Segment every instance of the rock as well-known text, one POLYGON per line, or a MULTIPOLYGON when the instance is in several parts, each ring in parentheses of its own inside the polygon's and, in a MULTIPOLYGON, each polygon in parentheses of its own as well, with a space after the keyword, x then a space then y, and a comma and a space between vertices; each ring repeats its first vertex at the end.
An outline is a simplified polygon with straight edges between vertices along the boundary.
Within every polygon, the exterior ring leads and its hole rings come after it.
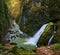
POLYGON ((53 55, 60 55, 60 51, 56 51, 56 53, 55 51, 53 55))
POLYGON ((49 46, 46 46, 38 48, 37 47, 37 51, 36 51, 38 55, 60 55, 60 44, 58 43, 56 43, 49 46))
POLYGON ((37 51, 38 55, 53 55, 54 52, 48 48, 46 47, 40 47, 42 48, 37 48, 37 51))

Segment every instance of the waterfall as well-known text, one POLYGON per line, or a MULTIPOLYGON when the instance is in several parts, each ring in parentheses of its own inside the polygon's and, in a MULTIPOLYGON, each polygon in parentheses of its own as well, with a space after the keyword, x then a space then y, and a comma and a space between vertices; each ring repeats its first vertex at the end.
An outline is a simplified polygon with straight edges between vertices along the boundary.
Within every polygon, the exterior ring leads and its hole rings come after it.
POLYGON ((13 42, 18 35, 19 37, 21 33, 23 36, 23 33, 20 29, 18 25, 14 19, 13 21, 12 25, 13 24, 11 28, 9 28, 9 31, 6 36, 6 39, 10 41, 11 42, 13 42))
POLYGON ((27 18, 24 14, 23 16, 22 25, 25 30, 26 27, 27 18))
POLYGON ((48 43, 48 47, 50 45, 53 38, 54 38, 54 33, 49 40, 48 43))
MULTIPOLYGON (((7 39, 9 39, 10 40, 10 43, 15 41, 14 41, 17 37, 18 34, 20 36, 20 34, 24 35, 24 36, 29 36, 24 34, 20 29, 18 24, 16 22, 15 20, 13 20, 13 24, 11 28, 9 28, 10 32, 8 32, 6 36, 7 36, 7 39), (11 32, 11 33, 10 33, 11 32)), ((34 45, 37 46, 37 43, 39 39, 43 33, 46 27, 48 24, 44 24, 32 37, 29 38, 27 38, 27 40, 23 44, 31 44, 31 45, 34 45)), ((54 26, 54 32, 50 39, 49 38, 48 45, 50 45, 50 44, 53 38, 53 39, 56 32, 56 26, 54 26)))
POLYGON ((56 31, 56 26, 54 24, 54 30, 53 34, 49 40, 48 43, 48 47, 50 45, 53 38, 54 38, 56 31))
POLYGON ((34 34, 33 37, 32 37, 25 42, 24 44, 31 44, 36 46, 38 45, 36 45, 39 39, 43 33, 45 29, 48 24, 44 24, 37 32, 37 33, 34 34))
POLYGON ((23 33, 20 29, 18 25, 14 19, 13 21, 13 26, 14 26, 11 30, 15 31, 16 33, 16 31, 20 33, 20 34, 24 34, 23 33))
POLYGON ((23 16, 23 24, 27 23, 26 22, 26 18, 27 17, 23 16))

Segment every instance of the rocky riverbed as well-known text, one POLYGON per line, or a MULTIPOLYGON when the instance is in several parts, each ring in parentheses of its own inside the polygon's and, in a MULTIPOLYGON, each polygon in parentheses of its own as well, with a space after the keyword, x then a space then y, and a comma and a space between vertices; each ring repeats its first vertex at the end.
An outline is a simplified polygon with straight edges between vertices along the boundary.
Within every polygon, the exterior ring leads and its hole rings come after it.
POLYGON ((60 55, 60 44, 53 44, 49 46, 45 46, 39 47, 34 51, 29 50, 25 50, 21 48, 18 48, 14 45, 2 46, 0 46, 0 55, 60 55))

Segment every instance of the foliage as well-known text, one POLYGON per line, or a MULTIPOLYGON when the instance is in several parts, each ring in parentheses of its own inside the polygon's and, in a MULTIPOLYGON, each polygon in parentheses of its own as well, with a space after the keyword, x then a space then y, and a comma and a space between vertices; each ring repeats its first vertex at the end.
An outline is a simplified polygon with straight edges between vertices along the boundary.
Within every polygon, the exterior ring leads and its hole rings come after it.
MULTIPOLYGON (((9 29, 10 23, 12 24, 12 22, 10 22, 12 19, 12 18, 16 19, 16 20, 19 25, 21 30, 31 36, 33 36, 37 31, 37 29, 38 31, 40 27, 44 24, 51 21, 51 22, 55 22, 59 20, 60 20, 60 0, 40 0, 42 1, 38 0, 17 0, 17 3, 16 0, 8 0, 10 1, 6 0, 1 0, 0 5, 0 9, 1 7, 0 12, 0 27, 1 25, 0 30, 0 37, 1 35, 0 40, 1 38, 0 43, 2 40, 2 38, 4 43, 4 39, 6 38, 4 38, 6 34, 8 27, 9 29), (27 20, 24 20, 24 16, 25 18, 27 20), (14 17, 11 17, 12 16, 14 17)), ((60 34, 59 36, 59 31, 56 31, 58 32, 58 36, 56 33, 56 38, 54 38, 53 42, 57 42, 55 41, 60 42, 60 36, 59 38, 60 34)), ((49 38, 51 33, 47 34, 46 34, 49 38)), ((58 23, 57 25, 59 26, 58 23)), ((58 29, 59 30, 60 26, 58 29)), ((44 39, 43 36, 42 38, 44 39)), ((46 33, 48 33, 47 31, 46 33)))
POLYGON ((51 29, 51 28, 55 25, 51 22, 50 21, 45 29, 45 33, 46 32, 51 29))
POLYGON ((28 50, 29 51, 21 49, 17 49, 17 52, 21 55, 37 55, 34 51, 28 50))
POLYGON ((60 44, 56 44, 56 46, 55 44, 53 48, 51 48, 53 51, 60 50, 60 44))
POLYGON ((36 55, 36 53, 34 51, 30 50, 26 50, 19 48, 17 48, 16 46, 14 47, 10 50, 7 48, 7 51, 4 47, 4 49, 0 49, 0 54, 3 55, 3 54, 10 55, 8 54, 13 55, 36 55), (6 50, 7 53, 5 53, 6 50))
POLYGON ((27 33, 28 35, 32 35, 37 32, 38 29, 44 24, 51 21, 51 22, 55 22, 60 19, 59 17, 60 13, 59 10, 60 12, 59 8, 60 4, 59 6, 60 1, 58 0, 53 0, 55 1, 51 0, 42 0, 38 2, 35 0, 31 0, 33 1, 30 1, 26 4, 23 6, 23 11, 22 16, 23 14, 21 25, 20 23, 21 29, 22 31, 27 33), (24 25, 24 22, 24 16, 26 20, 24 25))
POLYGON ((21 14, 20 7, 21 9, 21 1, 17 0, 18 1, 14 0, 8 0, 10 1, 5 1, 6 4, 10 12, 12 17, 14 18, 18 18, 19 14, 21 14))
POLYGON ((0 49, 3 49, 5 47, 1 46, 0 45, 0 49))
POLYGON ((8 17, 10 17, 6 14, 8 14, 6 5, 5 4, 3 0, 1 0, 0 3, 0 43, 3 43, 1 44, 6 43, 5 38, 4 38, 6 34, 9 27, 9 21, 8 17), (5 10, 5 8, 6 8, 6 9, 5 10))

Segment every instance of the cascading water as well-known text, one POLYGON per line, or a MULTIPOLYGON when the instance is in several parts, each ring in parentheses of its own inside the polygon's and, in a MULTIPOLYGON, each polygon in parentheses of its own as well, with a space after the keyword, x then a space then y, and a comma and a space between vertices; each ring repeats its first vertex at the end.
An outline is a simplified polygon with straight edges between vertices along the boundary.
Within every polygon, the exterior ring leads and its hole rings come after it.
POLYGON ((53 34, 49 40, 48 42, 48 46, 50 46, 51 42, 54 37, 55 34, 53 34))
POLYGON ((43 33, 45 29, 48 24, 44 24, 37 32, 36 34, 35 32, 35 35, 26 41, 24 44, 29 44, 37 46, 38 45, 36 45, 39 39, 43 33))
MULTIPOLYGON (((11 29, 9 29, 10 30, 10 32, 8 32, 7 37, 9 38, 10 42, 13 42, 14 40, 17 37, 17 33, 20 34, 24 35, 24 33, 19 28, 18 24, 15 22, 15 20, 13 20, 13 25, 11 29), (12 32, 11 34, 10 32, 12 32), (14 36, 14 37, 11 36, 14 36), (8 37, 9 36, 9 37, 8 37), (15 38, 14 37, 15 37, 15 38), (11 39, 12 38, 12 39, 11 39)), ((36 45, 40 37, 41 37, 42 34, 42 35, 46 26, 49 24, 45 24, 37 31, 37 33, 35 33, 35 35, 33 35, 33 37, 30 37, 28 40, 24 42, 24 44, 31 44, 32 45, 38 46, 36 45)))
MULTIPOLYGON (((19 48, 27 49, 31 50, 35 50, 37 46, 37 43, 39 39, 45 30, 45 29, 48 24, 44 24, 37 32, 38 33, 34 33, 36 34, 31 37, 23 38, 17 37, 14 41, 14 43, 18 44, 16 46, 19 48)), ((25 37, 25 36, 24 35, 24 37, 25 37)))
POLYGON ((26 28, 27 17, 24 15, 23 14, 23 19, 22 24, 23 28, 26 28))
MULTIPOLYGON (((31 46, 35 48, 37 47, 37 43, 41 36, 45 30, 46 26, 50 25, 49 24, 49 23, 43 25, 35 34, 36 35, 31 36, 33 37, 28 37, 28 36, 27 34, 23 33, 20 29, 18 25, 15 21, 14 19, 13 22, 12 28, 8 29, 11 31, 7 33, 9 34, 5 35, 9 38, 11 44, 12 43, 16 43, 17 45, 17 46, 25 48, 28 48, 29 50, 29 46, 31 46), (21 33, 24 38, 19 38, 21 37, 20 35, 21 33), (25 38, 26 36, 27 36, 27 38, 25 38), (11 33, 10 34, 10 32, 11 32, 11 33), (17 37, 17 35, 18 35, 18 36, 17 37)), ((49 40, 48 44, 49 46, 56 32, 56 26, 54 26, 54 32, 50 39, 49 40)), ((51 25, 52 25, 52 24, 51 23, 51 25)), ((32 49, 32 48, 31 47, 31 49, 32 49)))
POLYGON ((23 16, 23 24, 25 24, 27 20, 25 16, 23 16))
POLYGON ((13 24, 11 28, 9 28, 9 31, 6 36, 6 39, 10 41, 11 42, 13 42, 17 36, 21 35, 19 34, 23 34, 23 33, 20 29, 18 25, 14 19, 13 21, 12 25, 13 24))
POLYGON ((24 34, 23 33, 20 29, 18 25, 15 21, 14 19, 13 24, 14 25, 13 28, 12 27, 11 31, 19 32, 20 34, 24 34))
POLYGON ((56 26, 54 24, 54 32, 52 36, 51 37, 48 42, 48 47, 51 43, 51 42, 55 35, 56 31, 56 26))

